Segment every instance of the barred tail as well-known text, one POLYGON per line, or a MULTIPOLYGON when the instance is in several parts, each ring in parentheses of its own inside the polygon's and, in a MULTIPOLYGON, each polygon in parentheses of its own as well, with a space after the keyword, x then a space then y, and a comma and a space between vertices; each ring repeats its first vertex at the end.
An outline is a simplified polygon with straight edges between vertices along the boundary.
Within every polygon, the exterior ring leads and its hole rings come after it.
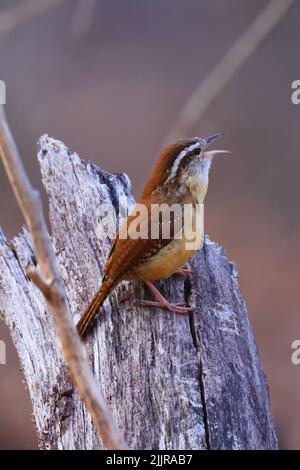
POLYGON ((107 296, 110 292, 114 285, 110 282, 106 282, 104 281, 100 288, 78 322, 76 327, 79 334, 82 339, 87 335, 91 328, 94 322, 96 316, 100 308, 103 304, 107 296))

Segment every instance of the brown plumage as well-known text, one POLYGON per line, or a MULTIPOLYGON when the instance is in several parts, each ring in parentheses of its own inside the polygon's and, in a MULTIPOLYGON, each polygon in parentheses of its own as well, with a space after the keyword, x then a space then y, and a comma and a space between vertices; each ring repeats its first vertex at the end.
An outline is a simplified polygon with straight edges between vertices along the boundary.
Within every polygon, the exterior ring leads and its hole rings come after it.
MULTIPOLYGON (((88 332, 100 307, 113 288, 122 280, 135 280, 137 279, 154 281, 164 276, 160 275, 161 271, 157 273, 148 272, 149 279, 144 275, 142 279, 139 275, 139 268, 164 246, 170 243, 171 239, 140 239, 133 239, 128 236, 127 238, 120 238, 120 233, 123 232, 138 215, 134 213, 134 208, 133 212, 127 219, 117 234, 107 261, 104 268, 104 275, 101 286, 90 304, 77 324, 77 328, 80 336, 84 337, 88 332)), ((158 198, 154 197, 150 199, 158 205, 158 198)), ((151 210, 150 207, 148 212, 150 225, 151 210)), ((139 204, 144 203, 141 197, 139 204)))
MULTIPOLYGON (((182 266, 194 253, 185 249, 186 239, 174 240, 174 220, 170 214, 170 237, 165 239, 161 234, 161 217, 156 217, 157 229, 159 234, 157 238, 131 238, 127 231, 139 216, 141 229, 152 226, 153 218, 153 205, 177 203, 181 205, 188 203, 195 204, 204 200, 208 182, 207 177, 211 158, 206 160, 204 149, 207 144, 205 140, 194 138, 178 142, 163 149, 147 182, 138 204, 142 204, 146 207, 145 215, 141 218, 137 206, 128 217, 117 234, 107 261, 104 268, 104 276, 101 286, 79 321, 77 327, 80 336, 84 337, 88 333, 99 310, 106 298, 121 280, 145 280, 156 296, 156 290, 151 288, 151 282, 163 278, 168 277, 178 268, 182 266)), ((183 307, 174 307, 165 300, 165 304, 160 303, 156 306, 163 306, 171 310, 182 313, 190 309, 183 307)))

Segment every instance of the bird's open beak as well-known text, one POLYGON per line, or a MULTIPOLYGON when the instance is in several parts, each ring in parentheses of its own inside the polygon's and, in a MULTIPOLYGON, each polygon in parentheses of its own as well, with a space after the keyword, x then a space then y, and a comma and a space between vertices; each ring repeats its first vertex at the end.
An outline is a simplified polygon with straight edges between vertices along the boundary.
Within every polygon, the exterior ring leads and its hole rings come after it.
MULTIPOLYGON (((204 159, 205 158, 212 159, 213 157, 217 155, 226 154, 230 153, 229 151, 225 150, 210 150, 212 151, 207 151, 203 152, 204 159)), ((213 141, 220 137, 224 135, 224 133, 222 132, 220 132, 208 137, 205 139, 203 140, 206 142, 206 146, 210 145, 213 141)))
POLYGON ((229 154, 230 152, 231 151, 223 150, 213 150, 211 151, 207 151, 203 152, 203 154, 204 158, 208 158, 212 159, 214 156, 223 154, 229 154))
POLYGON ((203 139, 206 143, 207 146, 215 140, 220 137, 224 135, 224 133, 222 132, 220 132, 203 139))

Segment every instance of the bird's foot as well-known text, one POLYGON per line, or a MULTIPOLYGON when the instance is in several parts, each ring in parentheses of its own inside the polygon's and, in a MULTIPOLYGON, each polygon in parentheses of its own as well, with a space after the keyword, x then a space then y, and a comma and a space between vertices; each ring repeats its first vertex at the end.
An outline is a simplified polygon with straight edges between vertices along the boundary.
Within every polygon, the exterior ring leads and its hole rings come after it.
POLYGON ((165 299, 165 302, 155 301, 139 300, 135 302, 139 304, 140 305, 146 307, 151 307, 167 309, 169 311, 171 311, 178 314, 187 314, 190 312, 195 310, 195 308, 190 307, 182 306, 182 304, 178 304, 170 303, 165 299))
POLYGON ((149 280, 145 282, 149 288, 157 300, 158 301, 142 300, 135 301, 141 305, 147 307, 163 308, 178 314, 187 314, 190 312, 197 310, 197 309, 192 307, 188 307, 184 304, 180 303, 170 303, 158 290, 149 280))

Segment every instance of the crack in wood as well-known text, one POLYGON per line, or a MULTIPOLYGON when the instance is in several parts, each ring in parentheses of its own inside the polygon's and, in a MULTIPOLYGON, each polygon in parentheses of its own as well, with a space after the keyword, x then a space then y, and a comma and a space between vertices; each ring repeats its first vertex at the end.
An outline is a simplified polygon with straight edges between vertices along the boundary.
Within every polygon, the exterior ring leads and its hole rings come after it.
MULTIPOLYGON (((205 390, 203 376, 203 366, 201 356, 201 348, 200 343, 195 326, 194 315, 196 314, 192 311, 189 315, 189 321, 190 331, 193 343, 197 356, 199 363, 199 379, 198 377, 199 384, 200 396, 202 407, 203 415, 203 419, 205 434, 205 441, 207 450, 210 450, 210 442, 209 427, 207 409, 206 405, 205 390)), ((184 294, 185 304, 189 305, 192 289, 192 282, 189 276, 187 276, 184 283, 184 294)))

